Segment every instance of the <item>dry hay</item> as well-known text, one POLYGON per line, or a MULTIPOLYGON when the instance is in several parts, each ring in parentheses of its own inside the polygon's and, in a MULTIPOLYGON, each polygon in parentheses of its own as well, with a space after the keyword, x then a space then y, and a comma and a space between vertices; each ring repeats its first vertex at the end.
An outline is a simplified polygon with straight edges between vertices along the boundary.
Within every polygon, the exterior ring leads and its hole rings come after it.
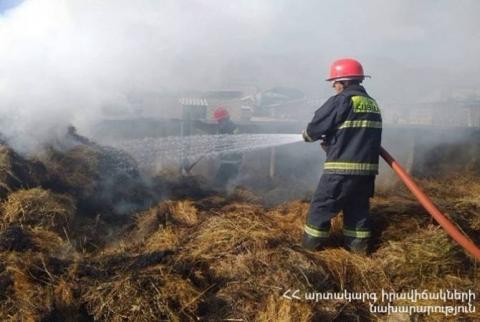
POLYGON ((266 215, 274 222, 277 227, 281 229, 285 233, 290 234, 299 240, 303 233, 303 227, 305 223, 309 207, 309 203, 302 201, 293 201, 295 202, 284 203, 268 211, 266 215))
POLYGON ((58 283, 62 275, 66 274, 69 262, 37 253, 20 254, 16 253, 11 253, 2 257, 8 277, 8 282, 4 287, 3 293, 5 298, 2 304, 9 302, 11 306, 7 312, 1 312, 11 321, 39 321, 49 316, 56 308, 56 304, 66 300, 64 292, 58 293, 58 283))
POLYGON ((441 209, 461 227, 476 243, 480 243, 480 178, 464 175, 452 177, 448 185, 441 184, 441 182, 430 180, 423 180, 421 184, 424 184, 429 195, 433 196, 440 209, 441 209))
POLYGON ((116 275, 107 280, 96 283, 88 288, 82 298, 86 303, 87 309, 97 320, 116 321, 155 321, 162 320, 177 321, 194 320, 197 303, 200 293, 186 280, 176 275, 169 273, 163 266, 155 269, 132 273, 116 275))
MULTIPOLYGON (((343 321, 370 320, 371 315, 365 303, 350 303, 346 300, 332 301, 322 300, 317 303, 304 301, 295 302, 289 301, 282 297, 283 293, 288 290, 300 290, 300 295, 309 292, 330 292, 343 291, 339 288, 342 284, 348 291, 361 290, 369 292, 383 288, 390 289, 390 284, 382 270, 371 260, 365 261, 363 257, 354 258, 348 252, 339 250, 325 251, 315 254, 292 248, 283 247, 275 250, 260 251, 235 263, 243 268, 231 267, 232 275, 230 280, 226 281, 215 294, 214 299, 205 299, 213 308, 216 317, 224 319, 242 319, 246 321, 273 321, 277 320, 284 321, 329 321, 339 317, 343 321)), ((212 263, 210 267, 223 264, 221 261, 212 263)))
POLYGON ((45 168, 39 161, 29 161, 23 158, 9 147, 3 144, 0 144, 0 199, 6 198, 7 194, 19 189, 33 187, 40 185, 45 180, 45 168))
POLYGON ((183 234, 178 231, 179 230, 168 227, 157 231, 148 238, 145 242, 144 249, 147 251, 155 251, 163 249, 177 249, 180 245, 183 234))
MULTIPOLYGON (((284 203, 279 205, 274 208, 269 210, 266 214, 275 224, 278 227, 285 233, 293 237, 299 241, 302 239, 304 228, 310 205, 309 202, 303 201, 291 201, 293 202, 284 203)), ((339 214, 332 218, 331 223, 330 236, 329 241, 331 245, 340 246, 343 239, 343 214, 340 212, 339 214)))
POLYGON ((186 243, 184 255, 193 261, 204 260, 225 256, 235 256, 240 253, 251 250, 254 248, 263 248, 272 243, 280 237, 281 231, 277 228, 261 214, 261 209, 257 207, 247 204, 235 204, 222 208, 222 216, 212 216, 198 226, 186 243))
POLYGON ((430 180, 424 179, 418 180, 419 185, 426 191, 429 196, 439 199, 455 199, 462 198, 466 196, 480 196, 480 186, 479 177, 463 173, 461 174, 451 174, 443 180, 430 180), (448 184, 444 183, 448 182, 448 184))
POLYGON ((469 263, 464 253, 441 228, 431 226, 413 235, 405 236, 405 239, 401 241, 390 241, 379 249, 374 255, 377 260, 382 266, 394 284, 397 290, 408 288, 420 288, 425 286, 432 287, 445 285, 447 280, 443 280, 448 275, 459 276, 464 276, 469 263))
POLYGON ((3 253, 0 253, 0 319, 3 321, 9 321, 15 313, 14 305, 15 303, 12 296, 11 288, 13 284, 13 279, 11 273, 7 269, 7 255, 3 253))
POLYGON ((373 224, 373 241, 376 248, 388 241, 401 241, 407 236, 416 233, 433 222, 433 220, 423 208, 416 202, 412 200, 401 198, 397 196, 378 196, 372 201, 371 217, 373 224))
POLYGON ((381 289, 391 289, 392 286, 386 272, 371 258, 354 254, 340 248, 323 250, 316 256, 321 264, 330 276, 331 282, 335 284, 335 289, 340 290, 345 289, 357 292, 366 292, 381 291, 381 289))
POLYGON ((309 304, 296 302, 283 298, 277 296, 271 295, 265 302, 263 306, 258 313, 256 320, 260 321, 269 322, 275 322, 279 321, 288 322, 303 322, 310 321, 314 315, 314 310, 313 306, 309 304))
POLYGON ((24 190, 20 190, 9 195, 7 199, 0 205, 2 214, 1 221, 4 226, 12 224, 17 224, 32 227, 39 227, 52 230, 63 234, 65 230, 68 226, 74 215, 76 210, 75 204, 72 198, 68 196, 54 193, 50 191, 39 188, 24 190))
POLYGON ((188 200, 182 201, 171 201, 163 202, 148 210, 137 215, 135 219, 135 227, 129 238, 138 244, 145 247, 144 250, 153 251, 164 249, 175 249, 180 245, 180 241, 186 232, 186 228, 195 226, 199 220, 199 212, 194 203, 188 200))
MULTIPOLYGON (((399 291, 414 288, 480 289, 478 272, 474 272, 468 258, 439 228, 428 227, 432 220, 407 192, 376 196, 372 206, 378 250, 372 257, 358 256, 336 247, 317 252, 306 251, 299 245, 309 204, 304 201, 289 202, 266 210, 255 195, 241 188, 228 195, 216 194, 191 177, 166 179, 156 178, 153 184, 157 195, 168 193, 174 200, 165 201, 114 227, 103 222, 103 216, 82 221, 74 217, 75 229, 67 235, 55 219, 62 216, 42 217, 19 214, 2 216, 6 229, 0 231, 0 320, 65 320, 69 316, 76 316, 72 321, 87 317, 110 321, 189 320, 200 319, 207 320, 240 319, 248 321, 368 321, 383 318, 369 313, 367 303, 340 301, 321 301, 317 303, 287 300, 281 296, 288 289, 306 291, 336 292, 344 290, 355 292, 378 292, 382 289, 399 291), (71 251, 70 238, 79 249, 88 243, 93 244, 91 253, 77 254, 71 251), (82 242, 82 237, 92 240, 82 242)), ((79 195, 84 202, 114 202, 110 197, 101 196, 102 189, 106 188, 100 169, 107 163, 96 147, 80 145, 51 157, 47 165, 64 190, 79 195)), ((454 218, 464 218, 463 224, 475 231, 478 211, 478 196, 475 184, 469 189, 431 183, 426 186, 436 200, 443 200, 454 218)), ((342 214, 332 220, 332 241, 341 241, 342 214)), ((419 321, 429 319, 424 316, 415 316, 419 321)), ((114 209, 101 205, 100 210, 114 209)), ((123 190, 129 185, 117 185, 123 190)), ((132 194, 144 194, 141 189, 132 194)))
MULTIPOLYGON (((280 301, 282 293, 288 289, 315 290, 328 290, 332 291, 344 289, 356 291, 367 291, 391 288, 391 284, 383 271, 374 260, 351 254, 343 249, 332 249, 316 253, 308 252, 299 247, 297 238, 290 233, 296 228, 284 229, 289 221, 304 212, 305 205, 293 203, 274 210, 267 215, 263 212, 262 208, 244 204, 235 204, 223 208, 220 213, 197 226, 191 237, 184 241, 181 247, 182 253, 176 255, 176 269, 184 272, 195 284, 204 287, 215 284, 219 291, 211 291, 205 301, 208 305, 215 308, 216 318, 241 318, 248 321, 258 319, 259 312, 264 312, 263 318, 270 316, 268 307, 279 303, 266 303, 273 296, 280 301), (281 219, 287 220, 278 225, 281 219), (289 212, 289 208, 295 211, 289 212)), ((355 305, 351 310, 362 316, 369 316, 362 305, 355 305)), ((328 315, 327 309, 337 311, 327 303, 323 303, 322 317, 328 315)), ((291 312, 286 314, 304 314, 291 312)))
MULTIPOLYGON (((270 266, 277 272, 293 269, 288 266, 295 262, 302 270, 301 275, 317 270, 330 274, 334 282, 330 284, 331 287, 357 289, 361 290, 380 285, 384 287, 389 286, 386 276, 380 268, 372 261, 340 249, 331 249, 316 253, 305 252, 298 244, 300 240, 291 234, 292 229, 284 229, 286 223, 278 224, 282 209, 278 209, 265 216, 261 208, 243 204, 236 204, 223 209, 224 213, 207 219, 196 228, 188 239, 184 241, 179 259, 192 263, 208 263, 213 276, 220 279, 244 279, 254 276, 268 276, 267 272, 270 266), (265 274, 258 274, 262 267, 266 268, 265 274), (348 272, 347 276, 341 275, 348 272)), ((302 213, 305 205, 293 204, 293 208, 302 213)), ((290 280, 282 280, 286 282, 304 280, 303 278, 290 280)), ((298 215, 294 213, 288 220, 298 215)), ((302 227, 296 227, 300 232, 302 227)))

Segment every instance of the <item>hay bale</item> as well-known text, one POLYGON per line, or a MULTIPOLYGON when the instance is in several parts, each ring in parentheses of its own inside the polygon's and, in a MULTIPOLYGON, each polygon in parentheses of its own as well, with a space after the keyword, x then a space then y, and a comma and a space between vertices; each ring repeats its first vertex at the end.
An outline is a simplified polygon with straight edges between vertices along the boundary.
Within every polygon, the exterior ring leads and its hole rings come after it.
POLYGON ((3 225, 17 224, 32 227, 40 227, 54 231, 63 234, 71 221, 76 211, 75 203, 72 198, 66 195, 59 194, 39 188, 24 190, 20 190, 9 195, 7 199, 1 204, 0 208, 2 213, 1 220, 3 225))
POLYGON ((181 321, 194 319, 200 293, 186 280, 176 275, 167 272, 166 268, 161 268, 134 273, 119 274, 107 280, 95 283, 87 287, 82 294, 82 300, 86 303, 88 312, 93 315, 96 320, 113 321, 156 321, 160 320, 181 321))
POLYGON ((99 212, 112 213, 118 215, 127 214, 147 208, 156 197, 143 177, 141 176, 135 161, 127 154, 117 150, 92 144, 78 144, 63 152, 52 148, 48 149, 42 158, 49 172, 49 179, 47 186, 55 191, 66 192, 76 197, 79 202, 79 206, 85 213, 95 215, 99 212))
POLYGON ((40 185, 45 179, 45 167, 39 162, 26 160, 9 147, 3 144, 0 144, 0 200, 5 198, 8 194, 21 188, 31 188, 40 185))
POLYGON ((468 265, 469 261, 461 250, 440 227, 430 226, 415 234, 407 236, 403 241, 392 241, 381 247, 374 255, 375 259, 387 273, 397 290, 408 288, 420 288, 426 285, 430 287, 437 285, 444 285, 444 279, 447 275, 460 276, 465 274, 465 265, 468 265))

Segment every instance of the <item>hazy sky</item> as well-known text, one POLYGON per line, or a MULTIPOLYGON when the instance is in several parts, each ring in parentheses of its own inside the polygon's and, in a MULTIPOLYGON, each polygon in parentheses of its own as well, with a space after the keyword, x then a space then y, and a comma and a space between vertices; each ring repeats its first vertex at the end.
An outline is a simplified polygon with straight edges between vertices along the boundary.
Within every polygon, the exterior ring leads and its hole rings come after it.
POLYGON ((456 88, 475 88, 479 87, 480 25, 478 19, 480 1, 471 0, 455 1, 372 0, 362 1, 346 0, 324 1, 262 0, 252 1, 190 0, 26 0, 15 8, 0 14, 0 117, 3 122, 2 132, 12 135, 27 135, 32 127, 47 134, 55 124, 73 123, 85 129, 99 118, 99 108, 105 104, 128 105, 127 95, 133 92, 186 89, 230 88, 239 85, 256 85, 262 88, 278 85, 295 86, 312 95, 327 96, 331 94, 331 88, 324 82, 331 60, 342 57, 355 57, 362 61, 366 71, 374 77, 365 84, 379 102, 415 102, 436 93, 456 88))

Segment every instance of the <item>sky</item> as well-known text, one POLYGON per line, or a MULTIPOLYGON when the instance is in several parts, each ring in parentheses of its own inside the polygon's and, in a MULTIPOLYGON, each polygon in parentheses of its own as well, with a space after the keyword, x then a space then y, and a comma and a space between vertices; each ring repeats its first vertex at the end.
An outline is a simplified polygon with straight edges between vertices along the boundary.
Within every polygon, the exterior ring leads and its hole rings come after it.
POLYGON ((15 8, 16 6, 20 5, 23 0, 1 0, 0 3, 0 14, 2 14, 6 12, 11 9, 15 8))
POLYGON ((352 57, 361 61, 372 79, 365 82, 367 89, 380 102, 386 104, 413 104, 429 98, 448 95, 456 89, 476 89, 479 85, 480 28, 477 16, 480 11, 480 2, 473 0, 448 1, 444 0, 372 0, 358 1, 350 0, 296 1, 292 0, 232 1, 210 0, 32 0, 20 1, 0 0, 0 131, 27 150, 54 135, 58 127, 71 123, 86 131, 101 118, 101 107, 105 105, 128 106, 130 93, 227 88, 246 85, 265 89, 275 86, 297 87, 312 97, 327 97, 332 94, 330 85, 325 81, 330 63, 337 58, 352 57))

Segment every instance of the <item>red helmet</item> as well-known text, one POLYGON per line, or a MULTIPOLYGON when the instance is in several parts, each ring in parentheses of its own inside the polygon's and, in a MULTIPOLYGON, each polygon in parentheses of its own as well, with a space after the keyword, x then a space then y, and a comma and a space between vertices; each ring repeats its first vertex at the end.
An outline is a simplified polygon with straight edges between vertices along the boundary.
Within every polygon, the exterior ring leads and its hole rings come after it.
POLYGON ((330 68, 330 72, 329 77, 326 81, 341 80, 351 80, 355 79, 358 80, 362 80, 366 77, 371 77, 364 74, 363 68, 361 64, 356 60, 349 58, 343 58, 345 59, 340 59, 333 62, 330 68))
POLYGON ((226 108, 222 107, 217 107, 214 112, 213 117, 217 122, 226 118, 229 117, 229 113, 226 108))

